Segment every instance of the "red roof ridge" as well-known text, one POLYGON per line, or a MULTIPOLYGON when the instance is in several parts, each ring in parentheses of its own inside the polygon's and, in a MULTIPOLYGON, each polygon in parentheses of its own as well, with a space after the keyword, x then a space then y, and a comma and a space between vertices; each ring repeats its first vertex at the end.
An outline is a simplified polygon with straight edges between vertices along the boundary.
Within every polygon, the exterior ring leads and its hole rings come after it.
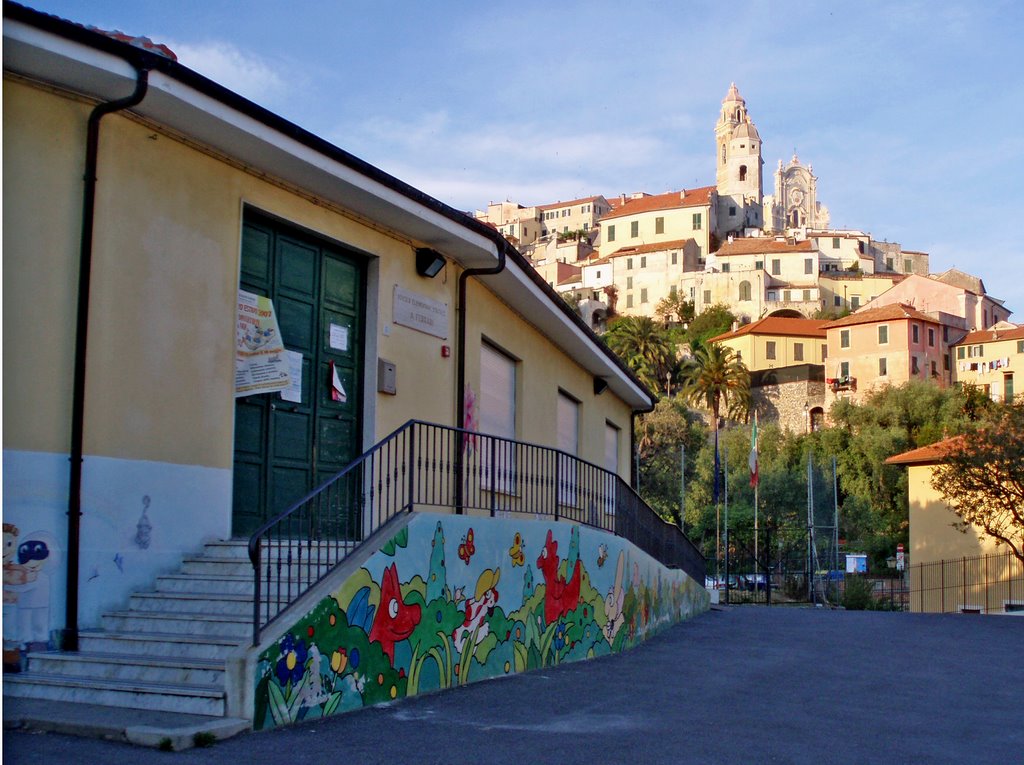
POLYGON ((966 435, 957 435, 934 443, 892 456, 885 460, 885 464, 900 465, 914 465, 935 464, 941 462, 952 453, 959 450, 966 442, 966 435))

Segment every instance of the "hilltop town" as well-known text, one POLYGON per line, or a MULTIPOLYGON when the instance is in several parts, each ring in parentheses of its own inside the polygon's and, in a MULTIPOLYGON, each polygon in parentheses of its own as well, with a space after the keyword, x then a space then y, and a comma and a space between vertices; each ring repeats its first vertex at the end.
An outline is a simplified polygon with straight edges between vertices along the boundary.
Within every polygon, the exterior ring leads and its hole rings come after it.
POLYGON ((1024 328, 1008 322, 1012 310, 988 292, 981 277, 954 269, 932 274, 928 254, 859 230, 832 228, 829 209, 819 199, 814 169, 794 154, 786 164, 780 158, 773 173, 773 193, 765 194, 761 136, 735 83, 723 99, 715 130, 715 184, 657 194, 641 192, 600 195, 528 206, 509 201, 491 203, 474 217, 493 226, 528 258, 545 282, 577 308, 583 320, 600 333, 615 316, 657 316, 669 322, 680 319, 678 307, 688 302, 687 315, 698 315, 712 307, 725 306, 737 319, 731 331, 713 339, 735 348, 750 371, 759 413, 794 429, 816 429, 836 398, 858 399, 872 390, 913 380, 930 380, 943 387, 963 382, 978 384, 992 400, 1013 400, 1014 390, 1010 359, 1024 360, 1024 328))

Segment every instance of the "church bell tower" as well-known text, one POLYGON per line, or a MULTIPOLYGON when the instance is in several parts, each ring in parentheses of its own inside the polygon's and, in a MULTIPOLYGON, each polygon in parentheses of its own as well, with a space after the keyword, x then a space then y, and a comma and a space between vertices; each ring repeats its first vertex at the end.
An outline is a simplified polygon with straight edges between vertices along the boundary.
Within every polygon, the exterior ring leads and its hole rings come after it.
POLYGON ((734 82, 723 101, 719 119, 715 129, 716 141, 716 182, 718 197, 717 223, 720 234, 740 233, 746 228, 761 228, 763 224, 761 139, 747 111, 746 105, 734 82))

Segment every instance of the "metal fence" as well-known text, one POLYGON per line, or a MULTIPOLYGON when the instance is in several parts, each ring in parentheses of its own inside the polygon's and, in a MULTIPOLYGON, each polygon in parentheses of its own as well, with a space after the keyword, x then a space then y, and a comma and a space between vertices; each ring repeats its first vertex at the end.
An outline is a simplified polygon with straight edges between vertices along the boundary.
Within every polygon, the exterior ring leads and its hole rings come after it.
POLYGON ((515 513, 582 524, 608 531, 629 540, 667 566, 681 569, 702 584, 705 577, 705 559, 678 527, 665 522, 616 474, 567 453, 547 447, 419 421, 409 421, 343 470, 260 528, 249 539, 249 553, 254 569, 254 644, 258 643, 260 631, 321 579, 364 540, 398 514, 415 509, 444 509, 462 513, 495 517, 515 513))
POLYGON ((958 613, 1004 613, 1024 610, 1024 564, 1010 552, 1000 554, 979 556, 917 564, 910 566, 910 610, 917 612, 958 613))

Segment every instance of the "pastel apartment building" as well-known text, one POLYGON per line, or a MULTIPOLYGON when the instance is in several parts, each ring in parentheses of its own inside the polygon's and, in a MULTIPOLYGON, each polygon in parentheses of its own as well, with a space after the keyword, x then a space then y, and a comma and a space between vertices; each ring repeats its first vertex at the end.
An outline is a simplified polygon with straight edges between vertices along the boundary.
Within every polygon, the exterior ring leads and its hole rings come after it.
POLYGON ((1011 402, 1024 394, 1024 327, 1005 322, 990 328, 969 333, 953 347, 954 363, 954 380, 959 384, 976 386, 995 401, 1011 402))

